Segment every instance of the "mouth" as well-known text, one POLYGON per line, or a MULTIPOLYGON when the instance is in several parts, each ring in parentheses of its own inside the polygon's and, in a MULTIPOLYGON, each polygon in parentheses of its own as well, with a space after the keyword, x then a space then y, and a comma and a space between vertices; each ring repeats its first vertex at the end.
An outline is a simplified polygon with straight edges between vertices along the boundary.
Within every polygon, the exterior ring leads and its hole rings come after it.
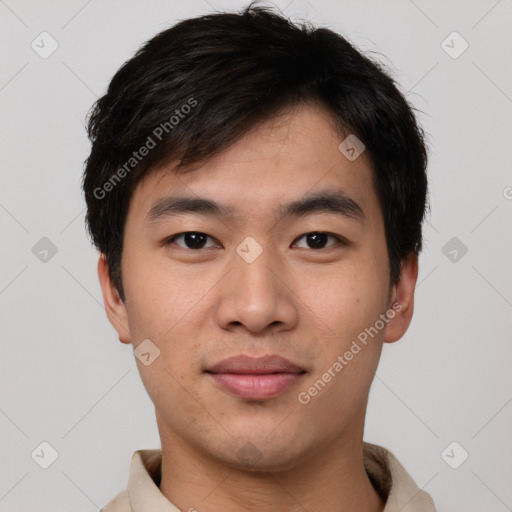
POLYGON ((228 358, 213 366, 205 371, 217 386, 231 394, 245 400, 255 400, 262 401, 277 397, 298 383, 306 373, 305 369, 279 356, 272 355, 257 358, 246 356, 237 356, 228 358))

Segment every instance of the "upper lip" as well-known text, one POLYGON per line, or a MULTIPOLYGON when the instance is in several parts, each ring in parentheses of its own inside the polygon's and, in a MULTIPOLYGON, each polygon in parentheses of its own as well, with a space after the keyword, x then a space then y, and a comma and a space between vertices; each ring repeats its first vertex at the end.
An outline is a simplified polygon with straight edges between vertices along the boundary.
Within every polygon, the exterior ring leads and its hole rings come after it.
POLYGON ((253 357, 242 355, 227 358, 214 365, 206 370, 209 373, 223 373, 246 374, 261 374, 284 373, 302 373, 306 371, 299 366, 282 357, 275 355, 269 355, 258 357, 253 357))

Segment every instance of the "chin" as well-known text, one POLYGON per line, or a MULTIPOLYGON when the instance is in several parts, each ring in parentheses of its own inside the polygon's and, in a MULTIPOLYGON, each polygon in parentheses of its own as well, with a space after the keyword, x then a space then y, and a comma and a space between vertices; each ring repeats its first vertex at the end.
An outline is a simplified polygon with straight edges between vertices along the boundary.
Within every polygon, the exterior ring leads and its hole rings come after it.
POLYGON ((292 436, 280 436, 279 440, 269 438, 269 434, 275 426, 275 422, 272 427, 268 428, 261 435, 257 435, 249 429, 244 435, 239 434, 234 437, 225 439, 218 445, 216 450, 212 451, 212 444, 209 449, 210 454, 219 461, 233 469, 251 472, 277 472, 289 470, 299 465, 305 456, 297 442, 293 441, 292 436))
POLYGON ((280 450, 273 447, 268 447, 263 451, 257 448, 252 443, 248 442, 245 446, 237 450, 235 458, 231 457, 224 462, 230 467, 239 471, 243 471, 253 473, 276 473, 291 470, 299 464, 300 457, 297 455, 291 455, 290 451, 284 447, 280 450))

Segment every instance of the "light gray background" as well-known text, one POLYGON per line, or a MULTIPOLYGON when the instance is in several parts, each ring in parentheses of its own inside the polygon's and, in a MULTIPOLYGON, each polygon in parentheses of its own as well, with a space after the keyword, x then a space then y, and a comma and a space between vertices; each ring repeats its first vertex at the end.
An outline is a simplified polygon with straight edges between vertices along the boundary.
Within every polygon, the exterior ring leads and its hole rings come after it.
MULTIPOLYGON (((181 19, 224 8, 242 8, 247 2, 211 0, 163 1, 46 1, 0 0, 0 138, 1 142, 0 221, 2 239, 0 275, 1 354, 0 363, 0 511, 95 511, 126 486, 131 454, 138 449, 160 447, 153 407, 140 381, 131 348, 120 343, 106 318, 96 274, 97 255, 86 238, 80 180, 89 145, 84 128, 84 116, 98 95, 103 94, 112 75, 145 40, 181 19), (45 471, 30 456, 43 440, 53 445, 60 457, 45 471), (42 59, 30 46, 42 31, 48 31, 60 46, 48 59, 42 59), (42 237, 49 237, 59 251, 42 263, 31 250, 42 237)), ((365 437, 392 450, 416 481, 433 496, 440 511, 512 511, 512 396, 511 375, 512 345, 512 165, 510 160, 512 99, 512 0, 428 2, 424 0, 368 1, 287 0, 276 2, 291 18, 305 18, 340 31, 364 50, 382 53, 381 59, 392 68, 406 96, 421 111, 420 120, 430 136, 431 215, 425 229, 425 247, 421 257, 414 320, 402 341, 386 347, 371 394, 365 437), (454 440, 470 454, 458 469, 451 469, 440 454, 454 440), (455 30, 470 44, 468 50, 454 60, 440 45, 455 30), (455 236, 469 249, 453 263, 441 249, 455 236)), ((460 456, 459 447, 449 454, 453 465, 460 456)), ((447 42, 457 50, 459 42, 447 42)))

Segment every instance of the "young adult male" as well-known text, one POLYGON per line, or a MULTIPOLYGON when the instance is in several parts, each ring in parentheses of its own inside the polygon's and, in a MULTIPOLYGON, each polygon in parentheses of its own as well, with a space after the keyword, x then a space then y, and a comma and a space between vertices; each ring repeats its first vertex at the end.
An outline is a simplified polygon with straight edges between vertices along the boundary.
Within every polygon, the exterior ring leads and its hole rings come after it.
POLYGON ((105 95, 97 101, 88 123, 92 147, 83 178, 88 228, 100 253, 98 271, 107 314, 122 343, 132 344, 143 384, 154 404, 162 448, 134 452, 127 488, 101 510, 105 512, 223 511, 434 512, 433 500, 417 486, 389 450, 362 441, 369 391, 384 342, 393 342, 404 336, 412 317, 427 190, 427 153, 423 134, 408 103, 384 70, 331 30, 296 25, 267 8, 250 6, 240 13, 219 13, 182 21, 151 39, 114 76, 105 95))

